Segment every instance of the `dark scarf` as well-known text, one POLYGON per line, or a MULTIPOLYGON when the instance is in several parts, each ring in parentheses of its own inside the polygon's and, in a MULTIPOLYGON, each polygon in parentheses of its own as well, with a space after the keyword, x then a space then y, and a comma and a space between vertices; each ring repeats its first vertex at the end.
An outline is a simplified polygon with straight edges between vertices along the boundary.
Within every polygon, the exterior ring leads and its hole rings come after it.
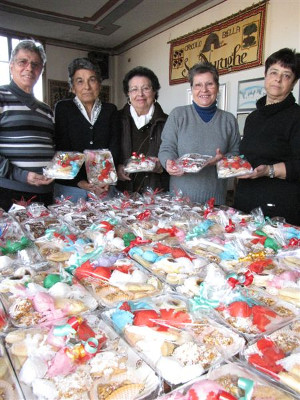
POLYGON ((204 122, 209 122, 213 117, 217 109, 217 101, 216 101, 211 105, 207 107, 202 107, 198 106, 193 100, 193 104, 196 111, 201 118, 204 122))
POLYGON ((21 102, 32 110, 36 110, 37 109, 39 104, 38 100, 34 97, 33 93, 27 93, 25 92, 12 80, 9 85, 6 85, 7 89, 11 91, 18 99, 21 102))

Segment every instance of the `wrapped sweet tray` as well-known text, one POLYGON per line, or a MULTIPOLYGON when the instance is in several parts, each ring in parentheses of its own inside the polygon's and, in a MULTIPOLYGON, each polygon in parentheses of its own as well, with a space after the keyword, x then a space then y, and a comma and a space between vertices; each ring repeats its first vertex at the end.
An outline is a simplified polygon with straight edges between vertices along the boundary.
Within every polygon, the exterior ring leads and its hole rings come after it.
POLYGON ((163 285, 159 279, 151 274, 130 258, 124 256, 119 257, 109 256, 105 257, 104 253, 98 261, 94 263, 90 262, 85 263, 77 268, 73 272, 74 276, 86 287, 99 302, 99 304, 105 307, 115 307, 121 301, 136 300, 161 294, 163 290, 163 285))
POLYGON ((47 178, 60 179, 73 179, 75 178, 84 162, 85 157, 83 153, 75 152, 64 152, 60 151, 56 152, 48 167, 44 168, 43 173, 47 178))
POLYGON ((108 150, 84 150, 85 158, 85 164, 86 168, 87 176, 89 183, 96 185, 99 184, 106 184, 111 185, 116 184, 117 180, 117 174, 115 168, 114 163, 111 152, 108 150))
POLYGON ((13 368, 7 355, 6 350, 4 344, 2 340, 0 340, 0 396, 1 400, 24 400, 23 394, 19 384, 16 378, 13 368))
POLYGON ((190 383, 186 384, 166 395, 159 397, 159 400, 186 400, 190 399, 197 400, 224 399, 232 400, 245 399, 249 399, 262 400, 266 399, 279 400, 293 400, 293 397, 284 390, 269 383, 270 382, 260 377, 241 364, 237 363, 228 363, 210 369, 208 373, 190 383))
POLYGON ((209 319, 196 319, 188 310, 187 304, 183 298, 174 295, 163 295, 139 302, 123 302, 119 307, 102 313, 103 318, 141 355, 148 364, 154 368, 157 372, 171 387, 188 381, 202 374, 214 364, 234 355, 243 348, 244 340, 237 334, 209 319))
POLYGON ((126 162, 124 168, 125 172, 129 173, 146 172, 152 172, 155 167, 156 162, 156 158, 142 154, 133 153, 131 157, 126 162))
POLYGON ((202 268, 209 263, 206 259, 196 256, 192 256, 184 250, 178 246, 168 246, 161 242, 151 244, 132 247, 129 251, 129 256, 131 257, 144 267, 163 280, 168 284, 177 286, 177 285, 181 284, 189 277, 197 275, 202 268))
POLYGON ((300 320, 298 319, 276 331, 266 335, 255 342, 250 343, 245 349, 243 356, 246 361, 254 368, 273 380, 273 382, 279 383, 283 387, 290 390, 294 393, 297 393, 297 398, 299 398, 300 392, 300 359, 299 355, 300 345, 300 320))
POLYGON ((12 331, 6 336, 6 345, 23 391, 27 400, 88 400, 111 399, 137 400, 155 398, 161 393, 160 380, 153 370, 140 359, 133 350, 94 314, 87 314, 84 319, 72 316, 52 328, 39 327, 12 331))
POLYGON ((224 179, 225 178, 235 177, 245 175, 250 173, 254 171, 250 163, 244 158, 240 156, 231 156, 229 157, 223 157, 217 164, 217 170, 218 178, 224 179))
POLYGON ((85 312, 95 310, 98 304, 94 298, 76 279, 64 271, 56 273, 49 273, 42 271, 21 284, 19 280, 11 284, 8 291, 0 293, 3 304, 12 324, 16 327, 20 328, 43 324, 51 326, 56 322, 67 316, 74 315, 80 315, 85 312))
POLYGON ((201 171, 208 163, 213 157, 208 155, 203 155, 196 153, 189 153, 182 156, 173 162, 185 173, 197 173, 201 171))

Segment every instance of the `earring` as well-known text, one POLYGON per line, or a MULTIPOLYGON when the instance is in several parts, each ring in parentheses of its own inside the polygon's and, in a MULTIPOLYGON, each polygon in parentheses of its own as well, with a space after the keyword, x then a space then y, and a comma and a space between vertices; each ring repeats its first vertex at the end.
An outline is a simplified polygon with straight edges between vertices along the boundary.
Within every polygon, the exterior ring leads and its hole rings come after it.
POLYGON ((131 105, 131 102, 129 96, 127 101, 128 105, 131 105))

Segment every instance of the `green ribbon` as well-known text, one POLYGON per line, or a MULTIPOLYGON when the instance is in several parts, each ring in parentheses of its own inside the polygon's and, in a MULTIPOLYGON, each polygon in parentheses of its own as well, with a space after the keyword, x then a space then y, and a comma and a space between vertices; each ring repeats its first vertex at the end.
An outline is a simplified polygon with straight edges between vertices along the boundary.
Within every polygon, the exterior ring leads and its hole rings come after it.
POLYGON ((192 305, 192 311, 196 311, 200 309, 210 309, 215 308, 219 306, 219 300, 208 299, 205 294, 206 290, 205 286, 205 282, 202 282, 199 287, 199 296, 196 296, 192 299, 190 301, 192 305))
POLYGON ((14 254, 21 250, 25 249, 25 248, 30 246, 32 243, 32 241, 28 239, 29 238, 23 236, 19 242, 10 242, 12 241, 8 240, 5 247, 0 246, 1 251, 3 255, 10 254, 14 254))
POLYGON ((239 400, 251 400, 254 388, 254 381, 250 379, 242 377, 238 379, 238 387, 244 390, 245 392, 245 396, 239 398, 239 400))

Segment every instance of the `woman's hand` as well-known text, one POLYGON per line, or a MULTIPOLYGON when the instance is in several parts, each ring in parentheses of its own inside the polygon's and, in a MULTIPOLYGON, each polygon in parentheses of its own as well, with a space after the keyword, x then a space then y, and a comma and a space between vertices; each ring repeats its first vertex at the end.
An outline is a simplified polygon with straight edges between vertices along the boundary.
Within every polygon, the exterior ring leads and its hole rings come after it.
POLYGON ((216 150, 216 154, 215 157, 214 157, 207 162, 206 166, 211 166, 216 165, 218 161, 219 161, 223 158, 223 154, 221 152, 219 148, 216 150))
MULTIPOLYGON (((239 179, 255 179, 259 178, 264 177, 264 176, 269 177, 269 173, 270 169, 269 165, 260 165, 254 169, 253 172, 248 174, 237 177, 239 179)), ((285 179, 286 177, 286 169, 284 161, 273 165, 274 169, 274 178, 285 179)))
POLYGON ((109 185, 107 184, 101 184, 97 185, 91 184, 84 180, 82 180, 77 183, 78 187, 89 192, 91 192, 97 195, 98 197, 101 196, 109 190, 109 185))
POLYGON ((45 185, 49 185, 52 181, 53 183, 53 179, 45 177, 45 176, 33 172, 29 172, 27 176, 27 183, 31 185, 38 186, 45 185))
POLYGON ((118 179, 121 181, 129 181, 132 179, 128 176, 130 175, 124 171, 124 165, 120 164, 119 166, 118 164, 117 171, 118 179))
POLYGON ((166 171, 170 174, 168 175, 178 176, 182 176, 184 174, 183 170, 179 167, 177 165, 173 160, 167 160, 166 165, 166 171))

